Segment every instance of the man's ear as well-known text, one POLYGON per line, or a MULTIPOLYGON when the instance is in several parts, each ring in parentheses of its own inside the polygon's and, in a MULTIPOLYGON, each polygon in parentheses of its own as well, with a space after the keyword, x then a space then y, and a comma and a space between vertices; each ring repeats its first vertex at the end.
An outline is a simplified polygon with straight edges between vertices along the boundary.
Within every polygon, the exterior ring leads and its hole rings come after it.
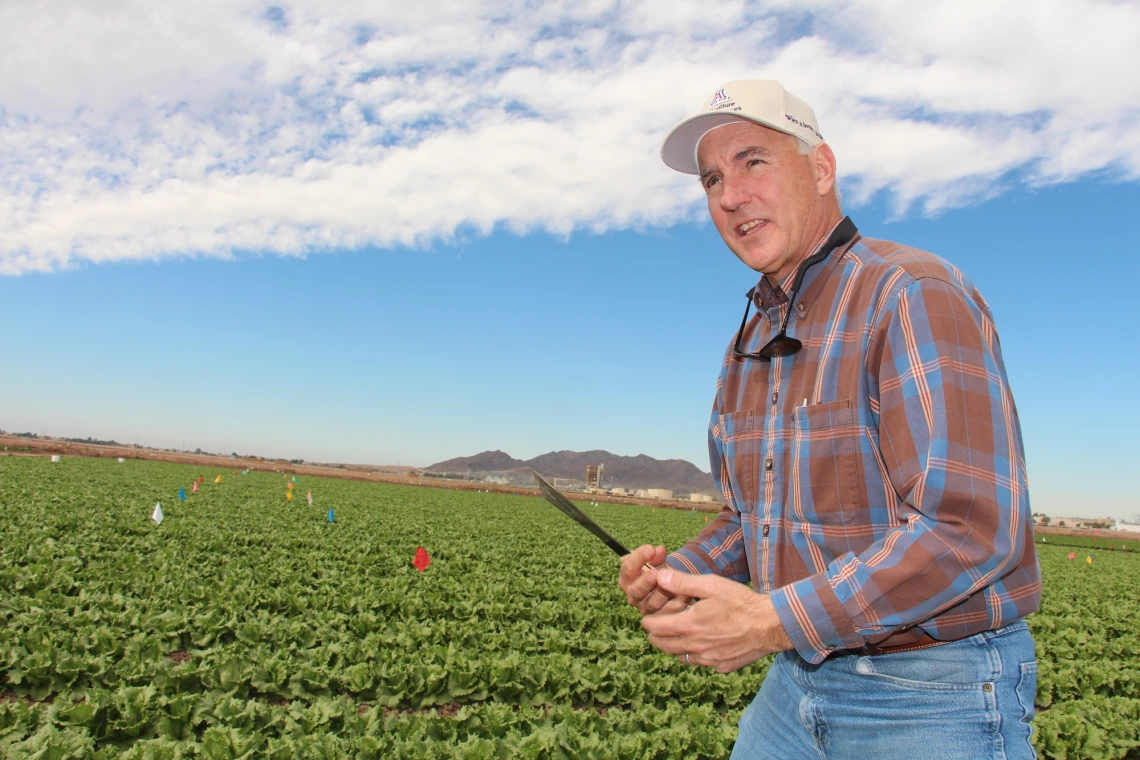
POLYGON ((812 150, 810 157, 813 174, 816 184, 818 193, 821 197, 827 195, 835 185, 836 179, 836 158, 829 145, 825 143, 818 143, 812 150))

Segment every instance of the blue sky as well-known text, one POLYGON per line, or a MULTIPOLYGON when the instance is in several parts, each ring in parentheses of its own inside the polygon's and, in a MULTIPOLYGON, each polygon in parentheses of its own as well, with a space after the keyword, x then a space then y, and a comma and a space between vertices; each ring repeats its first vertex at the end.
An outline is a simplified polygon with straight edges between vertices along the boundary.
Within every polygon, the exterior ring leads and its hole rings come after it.
MULTIPOLYGON (((729 253, 709 224, 693 223, 659 231, 572 235, 569 239, 499 233, 460 245, 310 255, 304 259, 246 255, 235 261, 196 259, 87 266, 63 272, 0 279, 0 299, 13 320, 3 340, 6 370, 0 378, 0 426, 11 429, 318 459, 420 464, 497 447, 524 459, 550 450, 604 448, 618 453, 687 458, 707 470, 705 427, 720 354, 733 333, 752 274, 729 253)), ((1122 223, 1140 203, 1140 186, 1088 181, 1007 195, 933 218, 894 220, 875 204, 850 211, 864 233, 931 249, 963 268, 982 290, 995 313, 1022 422, 1035 504, 1053 513, 1130 514, 1138 509, 1131 479, 1140 414, 1130 396, 1137 374, 1137 262, 1132 229, 1122 223)))
POLYGON ((1035 508, 1053 513, 1133 515, 1140 505, 1127 476, 1139 450, 1129 433, 1137 427, 1135 258, 1130 223, 1140 200, 1140 80, 1118 75, 1140 63, 1140 6, 1089 0, 1042 0, 1031 7, 971 0, 899 5, 869 0, 747 3, 724 2, 462 3, 443 14, 385 4, 173 0, 160 9, 139 0, 83 5, 61 2, 0 6, 0 230, 0 299, 10 319, 0 343, 0 428, 315 459, 422 465, 495 447, 522 458, 561 448, 684 458, 706 468, 705 428, 718 362, 755 276, 732 257, 708 224, 697 184, 664 168, 656 154, 663 134, 725 80, 776 77, 812 104, 836 153, 848 210, 864 232, 943 254, 976 281, 995 313, 1025 433, 1035 508))

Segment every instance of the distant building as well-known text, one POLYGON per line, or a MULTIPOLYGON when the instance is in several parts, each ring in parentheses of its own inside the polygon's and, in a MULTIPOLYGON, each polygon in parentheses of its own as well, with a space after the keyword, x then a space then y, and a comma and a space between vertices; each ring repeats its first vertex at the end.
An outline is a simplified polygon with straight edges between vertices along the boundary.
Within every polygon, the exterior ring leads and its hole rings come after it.
POLYGON ((646 489, 646 494, 648 498, 664 500, 669 500, 673 498, 673 494, 672 490, 666 489, 650 488, 652 489, 646 489))
POLYGON ((1114 530, 1140 533, 1140 515, 1135 515, 1129 520, 1123 520, 1116 522, 1113 528, 1114 530))
POLYGON ((614 487, 610 492, 611 494, 616 495, 622 496, 627 494, 629 492, 623 487, 614 487))
POLYGON ((706 494, 694 493, 689 495, 689 500, 692 502, 709 503, 713 502, 713 498, 706 494))
POLYGON ((1079 517, 1060 517, 1051 519, 1049 525, 1056 527, 1061 527, 1091 529, 1114 529, 1116 522, 1115 518, 1107 517, 1097 517, 1093 518, 1079 517))
POLYGON ((604 469, 604 464, 598 465, 588 465, 586 468, 585 478, 587 491, 593 491, 602 489, 602 481, 604 469))

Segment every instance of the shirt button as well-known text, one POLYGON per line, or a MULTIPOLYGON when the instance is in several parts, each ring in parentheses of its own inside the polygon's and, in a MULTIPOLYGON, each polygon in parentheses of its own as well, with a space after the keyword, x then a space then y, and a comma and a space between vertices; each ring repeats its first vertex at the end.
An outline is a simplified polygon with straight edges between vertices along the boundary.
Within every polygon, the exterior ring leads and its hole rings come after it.
POLYGON ((771 402, 774 406, 777 402, 778 398, 778 392, 773 392, 771 395, 771 402))
POLYGON ((797 304, 797 310, 802 313, 805 309, 805 303, 801 302, 797 304))
POLYGON ((767 523, 763 527, 763 537, 768 537, 770 531, 770 527, 767 523))
POLYGON ((765 469, 770 471, 773 467, 773 459, 768 457, 765 461, 765 469))

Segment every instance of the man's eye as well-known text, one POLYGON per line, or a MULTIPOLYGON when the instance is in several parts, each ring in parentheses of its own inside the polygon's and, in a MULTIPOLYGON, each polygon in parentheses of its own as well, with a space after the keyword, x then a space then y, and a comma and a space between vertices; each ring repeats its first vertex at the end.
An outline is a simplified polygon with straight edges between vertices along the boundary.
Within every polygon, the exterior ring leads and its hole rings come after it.
POLYGON ((748 167, 753 167, 764 163, 762 159, 754 158, 748 161, 748 167))
POLYGON ((714 185, 719 184, 720 180, 718 177, 711 177, 706 180, 705 187, 706 191, 707 190, 711 189, 714 185))

